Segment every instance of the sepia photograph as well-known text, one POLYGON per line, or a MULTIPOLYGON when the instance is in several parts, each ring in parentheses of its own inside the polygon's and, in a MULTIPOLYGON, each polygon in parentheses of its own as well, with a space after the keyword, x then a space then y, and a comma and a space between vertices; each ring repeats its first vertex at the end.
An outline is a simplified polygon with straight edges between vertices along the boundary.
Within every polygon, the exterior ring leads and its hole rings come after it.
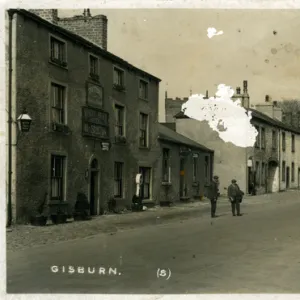
POLYGON ((300 37, 300 9, 283 9, 161 8, 78 8, 70 2, 69 9, 55 8, 5 8, 5 155, 5 189, 6 283, 6 294, 101 294, 110 295, 185 294, 300 294, 300 37))

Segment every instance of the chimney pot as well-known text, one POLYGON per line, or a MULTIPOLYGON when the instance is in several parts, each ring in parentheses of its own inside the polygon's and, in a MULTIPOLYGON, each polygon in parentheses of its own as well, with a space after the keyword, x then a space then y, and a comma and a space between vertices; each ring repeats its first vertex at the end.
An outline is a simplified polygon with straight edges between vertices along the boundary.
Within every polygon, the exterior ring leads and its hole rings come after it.
POLYGON ((238 86, 236 89, 236 94, 240 94, 241 90, 240 86, 239 88, 238 86))
POLYGON ((244 93, 247 93, 248 88, 248 84, 247 80, 244 80, 243 83, 243 89, 244 93))
POLYGON ((265 98, 265 102, 269 102, 270 98, 269 95, 266 95, 265 98))

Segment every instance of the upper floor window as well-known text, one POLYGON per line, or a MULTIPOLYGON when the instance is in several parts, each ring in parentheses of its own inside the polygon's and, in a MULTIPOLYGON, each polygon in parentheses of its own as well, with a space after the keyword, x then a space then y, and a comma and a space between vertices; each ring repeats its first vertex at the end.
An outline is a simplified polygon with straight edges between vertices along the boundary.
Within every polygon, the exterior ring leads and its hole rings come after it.
POLYGON ((89 56, 89 75, 94 79, 98 80, 99 78, 99 60, 96 56, 90 55, 89 56))
POLYGON ((53 83, 51 83, 51 95, 52 115, 52 122, 58 124, 66 124, 65 101, 66 91, 65 93, 66 87, 53 83))
POLYGON ((163 182, 167 182, 169 183, 171 182, 170 173, 170 150, 166 148, 164 148, 163 151, 163 182))
POLYGON ((65 67, 67 66, 66 59, 66 43, 56 38, 52 37, 50 39, 51 61, 56 63, 60 65, 65 67))
POLYGON ((272 149, 277 149, 277 134, 275 130, 272 130, 272 149))
POLYGON ((148 82, 144 81, 145 80, 140 80, 139 83, 139 98, 144 99, 148 99, 148 82))
POLYGON ((119 105, 115 105, 115 121, 116 119, 115 128, 115 134, 117 137, 126 135, 125 134, 124 129, 125 122, 124 113, 125 110, 124 107, 119 105))
POLYGON ((282 151, 285 151, 286 149, 286 137, 285 132, 282 132, 282 151))
POLYGON ((140 144, 139 142, 140 147, 148 147, 148 115, 143 113, 140 113, 140 144))
POLYGON ((295 152, 295 136, 293 133, 291 137, 292 138, 292 142, 291 149, 292 152, 295 152))
POLYGON ((115 88, 120 89, 124 89, 125 87, 125 75, 124 71, 116 67, 114 67, 113 72, 113 83, 115 88))
POLYGON ((258 132, 256 138, 255 147, 258 148, 260 147, 260 130, 259 126, 255 126, 255 128, 257 131, 258 132))
POLYGON ((295 180, 295 166, 294 162, 292 162, 291 167, 291 181, 294 182, 295 180))
POLYGON ((261 128, 261 148, 264 149, 265 149, 266 145, 266 135, 265 128, 261 128))

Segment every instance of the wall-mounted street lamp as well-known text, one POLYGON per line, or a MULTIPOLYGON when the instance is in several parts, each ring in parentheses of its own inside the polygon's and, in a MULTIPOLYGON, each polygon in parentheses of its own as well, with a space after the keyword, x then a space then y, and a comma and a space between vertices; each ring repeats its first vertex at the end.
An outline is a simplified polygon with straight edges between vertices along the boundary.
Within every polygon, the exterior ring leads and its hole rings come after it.
MULTIPOLYGON (((8 214, 7 219, 7 227, 10 227, 12 223, 12 145, 12 123, 14 122, 11 115, 12 110, 11 109, 11 102, 10 100, 9 111, 9 127, 8 136, 9 140, 8 159, 8 199, 7 206, 8 204, 7 211, 8 214)), ((20 132, 29 132, 31 123, 32 121, 31 117, 28 115, 26 109, 24 109, 23 112, 17 119, 18 128, 20 132)))
POLYGON ((24 109, 23 113, 18 117, 17 122, 19 130, 19 131, 24 132, 29 132, 31 123, 32 121, 31 117, 28 115, 26 109, 24 109))

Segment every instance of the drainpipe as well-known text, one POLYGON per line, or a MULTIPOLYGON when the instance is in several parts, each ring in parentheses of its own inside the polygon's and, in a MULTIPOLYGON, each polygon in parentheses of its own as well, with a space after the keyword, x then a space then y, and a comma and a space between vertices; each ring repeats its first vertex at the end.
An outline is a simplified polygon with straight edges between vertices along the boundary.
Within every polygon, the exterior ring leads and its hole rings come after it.
POLYGON ((8 135, 8 189, 7 216, 7 227, 10 227, 12 223, 12 121, 13 123, 12 116, 12 71, 13 73, 12 64, 12 22, 14 14, 14 11, 10 10, 8 10, 9 20, 9 41, 8 66, 9 70, 8 83, 8 135))
POLYGON ((278 174, 279 189, 279 193, 281 189, 280 185, 281 183, 281 131, 279 128, 278 135, 279 135, 278 138, 278 161, 279 159, 278 167, 279 176, 278 174))

